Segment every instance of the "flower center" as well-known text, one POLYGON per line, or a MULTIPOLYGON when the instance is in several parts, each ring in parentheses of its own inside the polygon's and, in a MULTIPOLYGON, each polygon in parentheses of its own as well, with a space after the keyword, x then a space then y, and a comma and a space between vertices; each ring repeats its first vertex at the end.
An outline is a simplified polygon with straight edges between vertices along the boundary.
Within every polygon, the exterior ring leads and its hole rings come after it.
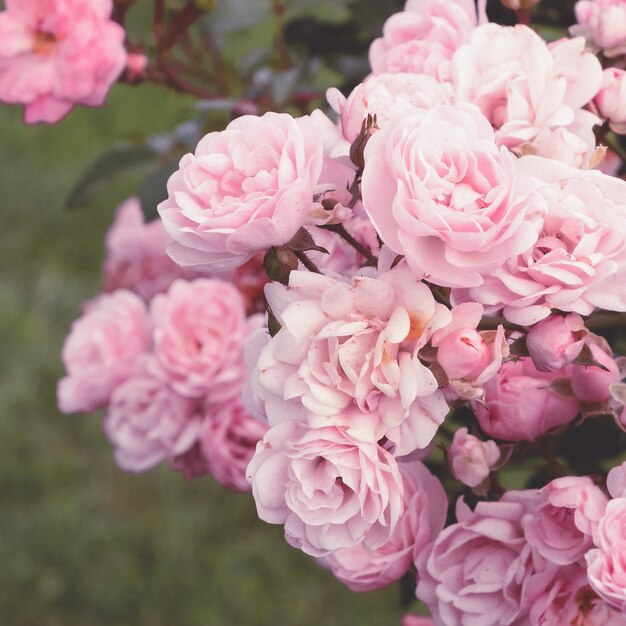
POLYGON ((56 34, 44 31, 37 31, 35 34, 33 46, 33 51, 40 56, 44 56, 50 53, 57 42, 56 34))

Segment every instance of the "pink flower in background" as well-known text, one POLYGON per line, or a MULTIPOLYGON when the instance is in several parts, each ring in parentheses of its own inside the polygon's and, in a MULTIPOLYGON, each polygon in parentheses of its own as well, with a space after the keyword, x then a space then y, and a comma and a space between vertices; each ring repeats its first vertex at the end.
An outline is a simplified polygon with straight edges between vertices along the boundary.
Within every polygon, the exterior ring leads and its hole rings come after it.
POLYGON ((365 442, 351 437, 344 429, 333 426, 311 429, 297 421, 286 421, 271 428, 259 444, 247 471, 260 518, 268 523, 284 524, 286 540, 292 545, 313 556, 324 556, 339 549, 362 543, 365 548, 371 550, 379 548, 387 542, 396 528, 404 508, 402 479, 395 458, 375 443, 365 442))
POLYGON ((537 154, 580 166, 591 156, 596 145, 592 127, 601 120, 581 108, 592 100, 602 85, 602 68, 595 56, 585 51, 583 38, 571 40, 562 39, 548 46, 542 38, 527 26, 508 27, 490 23, 474 29, 468 44, 459 49, 453 60, 455 97, 457 101, 467 101, 476 104, 494 127, 497 143, 522 153, 525 144, 530 144, 537 154))
POLYGON ((608 472, 607 479, 607 489, 612 498, 622 498, 626 497, 626 461, 619 466, 613 468, 608 472))
POLYGON ((114 446, 116 462, 123 470, 131 472, 142 472, 150 469, 168 458, 183 454, 194 444, 198 437, 202 426, 203 416, 198 402, 177 394, 160 378, 150 372, 159 366, 147 360, 129 379, 114 390, 104 421, 104 429, 107 436, 114 446))
POLYGON ((125 68, 126 54, 124 47, 125 32, 121 26, 110 19, 113 4, 111 0, 5 0, 5 11, 0 12, 0 100, 8 103, 25 104, 24 121, 29 124, 40 122, 54 123, 60 120, 77 104, 92 106, 102 105, 111 86, 125 68))
POLYGON ((523 359, 516 362, 510 361, 504 363, 496 376, 484 384, 485 395, 482 402, 474 402, 472 406, 483 431, 492 437, 509 441, 533 440, 552 429, 567 424, 577 415, 579 408, 578 399, 569 395, 562 395, 563 391, 559 387, 560 381, 567 386, 571 376, 571 366, 555 372, 545 373, 537 371, 530 359, 523 359))
POLYGON ((590 44, 601 50, 605 56, 610 57, 618 56, 626 52, 626 0, 579 0, 575 6, 575 12, 578 25, 570 28, 573 34, 585 36, 590 44))
POLYGON ((138 197, 131 197, 121 204, 117 210, 115 220, 107 233, 105 240, 106 254, 104 269, 103 291, 108 292, 123 288, 133 291, 148 301, 156 294, 166 291, 175 279, 187 276, 191 277, 193 273, 182 269, 167 256, 166 249, 171 239, 166 233, 160 219, 145 224, 138 197))
POLYGON ((533 550, 524 537, 523 529, 525 521, 532 513, 535 491, 506 492, 500 502, 478 502, 473 513, 461 499, 457 503, 457 522, 442 531, 427 551, 422 551, 417 560, 418 578, 417 597, 427 605, 436 624, 443 626, 478 624, 482 626, 495 626, 528 624, 528 615, 536 588, 541 590, 551 583, 555 568, 533 550))
MULTIPOLYGON (((392 15, 385 23, 382 37, 375 40, 371 45, 369 53, 370 63, 374 74, 406 72, 417 74, 427 74, 441 81, 449 80, 451 75, 451 59, 457 48, 467 41, 471 32, 477 23, 476 7, 473 0, 407 0, 404 11, 392 15)), ((483 13, 481 22, 486 19, 483 13)))
POLYGON ((333 574, 353 591, 361 592, 381 589, 400 579, 409 569, 414 560, 421 550, 443 530, 447 513, 447 497, 439 480, 432 475, 422 463, 416 461, 407 463, 399 463, 404 491, 404 511, 390 539, 378 549, 367 550, 361 544, 340 549, 324 558, 325 563, 331 567, 333 574))
POLYGON ((595 366, 573 365, 572 370, 572 389, 577 398, 583 402, 603 402, 611 398, 610 385, 620 383, 621 375, 618 367, 611 354, 606 351, 610 351, 610 347, 605 340, 593 336, 591 337, 597 339, 598 343, 589 341, 588 345, 596 362, 600 363, 605 369, 595 366))
POLYGON ((493 440, 483 441, 469 434, 467 428, 460 428, 455 432, 453 440, 448 452, 448 459, 453 475, 464 484, 471 487, 477 487, 488 477, 492 469, 497 463, 501 455, 499 448, 493 440))
POLYGON ((137 295, 125 290, 121 290, 110 294, 103 295, 88 303, 85 313, 73 322, 71 330, 62 347, 62 358, 67 374, 58 384, 57 394, 59 409, 65 413, 89 412, 106 405, 113 391, 130 376, 140 356, 150 349, 152 326, 144 303, 137 295))
POLYGON ((626 71, 616 68, 611 67, 604 70, 602 88, 596 96, 594 102, 600 115, 604 118, 608 120, 610 128, 615 132, 619 134, 626 134, 626 113, 624 110, 624 102, 626 102, 626 71))
POLYGON ((429 618, 411 614, 405 614, 402 619, 401 626, 434 626, 433 621, 429 618))
POLYGON ((474 105, 464 104, 453 106, 439 106, 427 112, 413 113, 396 119, 386 128, 375 133, 366 146, 362 190, 364 207, 384 242, 397 253, 405 255, 410 266, 427 280, 439 285, 462 287, 482 285, 484 274, 531 247, 536 240, 539 226, 533 211, 531 182, 527 175, 518 171, 516 157, 505 148, 496 148, 492 126, 474 105))
POLYGON ((289 115, 269 112, 261 117, 249 115, 234 119, 224 131, 208 133, 199 143, 194 154, 187 154, 181 160, 178 171, 173 174, 168 183, 169 196, 158 208, 168 233, 175 240, 168 250, 173 259, 180 265, 224 270, 239 266, 258 252, 288 242, 303 224, 311 223, 310 213, 324 158, 322 137, 311 117, 294 118, 289 115))
POLYGON ((174 282, 167 293, 157 295, 152 301, 150 306, 154 327, 154 354, 171 387, 183 396, 194 397, 208 396, 208 400, 213 403, 226 401, 238 395, 243 384, 243 345, 248 333, 243 298, 235 287, 228 283, 215 279, 198 279, 191 282, 180 280, 174 282))

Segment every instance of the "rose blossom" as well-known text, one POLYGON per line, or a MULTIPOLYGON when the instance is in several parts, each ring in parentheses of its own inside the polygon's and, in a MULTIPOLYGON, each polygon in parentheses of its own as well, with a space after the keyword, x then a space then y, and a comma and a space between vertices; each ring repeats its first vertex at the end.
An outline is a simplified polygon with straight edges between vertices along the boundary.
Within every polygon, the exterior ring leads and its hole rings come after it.
POLYGON ((410 614, 405 614, 402 619, 402 623, 401 626, 433 626, 433 623, 431 619, 426 617, 410 614))
POLYGON ((571 40, 563 39, 549 45, 531 29, 522 25, 510 27, 489 23, 475 29, 468 43, 457 50, 453 58, 455 99, 475 103, 495 128, 496 142, 520 153, 526 144, 531 144, 535 153, 579 166, 583 164, 591 155, 596 145, 592 127, 601 120, 581 108, 592 100, 602 84, 602 68, 595 56, 585 51, 583 38, 571 40))
POLYGON ((0 100, 8 103, 25 104, 24 121, 30 124, 41 122, 53 123, 59 121, 77 104, 92 106, 102 106, 109 89, 125 67, 124 29, 110 19, 113 4, 111 0, 5 0, 6 10, 0 12, 0 100))
POLYGON ((621 69, 611 67, 604 70, 602 88, 596 96, 594 102, 600 115, 604 118, 608 120, 611 130, 618 134, 626 134, 626 114, 623 106, 626 99, 626 72, 621 69))
POLYGON ((385 437, 397 456, 428 446, 448 411, 448 406, 432 371, 419 360, 418 351, 425 346, 433 332, 451 320, 450 312, 443 305, 436 303, 429 288, 415 277, 402 262, 395 269, 372 278, 358 276, 350 282, 301 271, 291 271, 288 288, 277 284, 267 285, 266 294, 269 305, 282 327, 273 338, 255 345, 248 406, 250 410, 274 425, 286 420, 299 420, 316 427, 334 424, 346 428, 351 435, 373 442, 385 437))
POLYGON ((594 484, 590 477, 579 477, 567 476, 553 480, 539 491, 534 515, 525 528, 526 538, 538 551, 541 555, 553 563, 565 565, 579 562, 593 543, 592 537, 597 533, 598 524, 604 513, 608 499, 602 490, 594 484))
POLYGON ((335 576, 353 591, 362 592, 385 588, 402 577, 407 571, 420 551, 441 532, 445 524, 448 501, 440 481, 433 476, 423 464, 417 461, 406 463, 398 463, 404 487, 404 512, 400 518, 395 530, 388 541, 378 549, 367 550, 360 544, 350 547, 340 549, 325 558, 325 563, 330 566, 335 576))
POLYGON ((443 286, 473 286, 482 284, 482 275, 507 259, 531 247, 537 238, 537 226, 531 219, 531 186, 528 178, 516 170, 516 157, 505 148, 496 148, 492 128, 475 106, 466 105, 440 106, 424 113, 413 113, 396 119, 386 128, 375 133, 366 146, 362 190, 364 206, 383 241, 397 253, 406 255, 407 262, 416 272, 425 274, 427 280, 443 286))
POLYGON ((612 498, 622 498, 626 497, 626 461, 619 466, 613 468, 608 472, 607 479, 607 489, 612 498))
POLYGON ((604 339, 593 336, 599 343, 588 342, 594 360, 607 369, 603 369, 597 366, 573 365, 571 382, 573 392, 580 401, 593 403, 607 401, 611 396, 610 385, 620 382, 621 375, 618 367, 610 353, 610 347, 604 339))
POLYGON ((598 532, 597 549, 590 550, 586 556, 589 582, 596 593, 608 603, 622 613, 626 613, 626 498, 620 497, 612 500, 608 503, 604 517, 600 521, 598 532))
POLYGON ((500 458, 501 454, 497 444, 491 440, 483 441, 472 435, 468 434, 467 428, 461 428, 456 431, 451 445, 448 451, 448 459, 453 475, 464 484, 471 487, 477 487, 486 479, 500 458))
POLYGON ((145 224, 138 197, 131 197, 121 204, 116 212, 115 221, 109 229, 105 239, 106 257, 104 269, 103 291, 110 292, 120 288, 130 289, 148 301, 156 294, 166 291, 175 279, 192 274, 183 270, 168 257, 166 248, 171 239, 166 233, 160 219, 145 224))
POLYGON ((579 406, 577 398, 557 392, 558 383, 567 383, 571 376, 571 366, 551 373, 538 372, 530 359, 522 359, 516 362, 510 361, 504 363, 496 376, 485 383, 485 394, 482 402, 473 402, 473 408, 483 431, 492 437, 509 441, 533 440, 552 429, 567 424, 577 415, 579 406))
MULTIPOLYGON (((374 74, 406 72, 417 74, 427 74, 441 81, 447 81, 450 77, 452 55, 458 47, 467 41, 472 30, 477 25, 476 7, 473 0, 407 0, 404 11, 392 15, 384 24, 382 37, 375 40, 370 47, 369 58, 374 74)), ((485 2, 480 2, 480 20, 485 22, 484 7, 485 2)))
POLYGON ((166 294, 159 294, 151 301, 151 314, 154 324, 154 354, 168 381, 178 393, 190 397, 208 396, 209 401, 215 403, 225 401, 239 394, 243 383, 243 344, 248 332, 246 322, 243 298, 233 285, 216 279, 198 279, 191 282, 176 280, 166 294))
POLYGON ((168 181, 168 198, 157 207, 167 231, 174 240, 168 251, 174 260, 184 266, 204 267, 220 270, 233 268, 244 263, 258 252, 288 242, 303 224, 309 223, 315 188, 318 183, 324 157, 322 139, 315 123, 307 116, 295 119, 289 115, 269 112, 261 117, 247 115, 234 119, 224 131, 208 133, 199 143, 194 154, 187 154, 181 160, 179 168, 168 181))
POLYGON ((570 364, 580 353, 584 345, 585 337, 588 333, 580 316, 574 312, 566 316, 552 315, 532 326, 526 337, 526 345, 533 363, 538 370, 544 372, 555 371, 570 364))
POLYGON ((389 453, 375 443, 365 442, 351 437, 344 429, 333 426, 310 429, 300 422, 288 421, 272 427, 259 444, 247 471, 259 517, 269 523, 284 524, 286 542, 313 556, 324 556, 339 549, 362 543, 365 548, 371 550, 379 548, 387 542, 394 531, 403 511, 403 483, 396 461, 389 453))
POLYGON ((115 447, 115 456, 117 464, 125 471, 136 472, 146 471, 168 458, 182 454, 188 450, 198 438, 203 419, 197 402, 179 395, 160 379, 149 372, 156 367, 147 361, 124 383, 114 390, 103 424, 106 435, 115 447))
POLYGON ((73 322, 71 330, 62 347, 62 359, 68 375, 59 382, 57 391, 59 409, 65 413, 80 412, 89 412, 106 405, 113 390, 129 377, 139 357, 149 349, 151 341, 151 325, 144 302, 137 295, 125 290, 120 290, 110 294, 103 295, 89 303, 83 316, 73 322))
POLYGON ((523 534, 523 524, 531 513, 535 491, 507 492, 499 502, 478 502, 473 513, 461 499, 457 503, 457 522, 443 530, 428 550, 422 551, 417 560, 418 582, 416 594, 429 608, 437 625, 442 626, 479 624, 483 626, 527 625, 527 616, 535 590, 544 588, 553 579, 554 567, 532 551, 523 534))
POLYGON ((570 28, 573 34, 586 36, 590 44, 602 50, 604 55, 611 58, 626 53, 626 2, 622 0, 579 0, 575 6, 575 12, 578 25, 570 28))

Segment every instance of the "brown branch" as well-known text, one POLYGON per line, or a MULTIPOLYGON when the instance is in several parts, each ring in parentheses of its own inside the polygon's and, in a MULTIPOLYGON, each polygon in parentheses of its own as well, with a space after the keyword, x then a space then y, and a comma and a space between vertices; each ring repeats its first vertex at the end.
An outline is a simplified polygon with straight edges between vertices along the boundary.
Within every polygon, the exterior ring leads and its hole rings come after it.
POLYGON ((293 250, 294 254, 303 265, 310 271, 315 273, 322 274, 321 270, 317 266, 306 254, 305 252, 301 251, 293 250))
POLYGON ((189 27, 203 15, 203 11, 197 7, 195 0, 188 0, 175 19, 170 24, 165 32, 159 40, 158 48, 162 54, 169 51, 175 45, 182 34, 186 32, 189 27))
POLYGON ((370 248, 364 245, 351 235, 342 224, 328 224, 319 227, 335 233, 345 241, 367 260, 369 265, 376 267, 378 263, 378 258, 371 252, 370 248))

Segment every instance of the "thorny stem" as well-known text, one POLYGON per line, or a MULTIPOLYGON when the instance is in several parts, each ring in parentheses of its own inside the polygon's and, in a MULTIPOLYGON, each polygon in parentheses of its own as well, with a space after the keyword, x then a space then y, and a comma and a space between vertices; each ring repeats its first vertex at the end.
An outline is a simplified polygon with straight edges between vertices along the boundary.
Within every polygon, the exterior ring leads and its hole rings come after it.
POLYGON ((322 274, 321 270, 317 266, 303 251, 293 250, 294 254, 305 267, 310 271, 315 273, 322 274))
POLYGON ((353 209, 360 197, 360 184, 363 171, 360 167, 356 173, 354 178, 351 184, 348 188, 348 190, 352 195, 351 199, 347 207, 348 208, 353 209))
POLYGON ((203 11, 196 6, 195 0, 188 0, 175 19, 169 26, 160 40, 158 47, 161 53, 167 52, 174 46, 181 35, 197 20, 202 16, 203 11))
POLYGON ((531 20, 532 8, 522 8, 516 11, 516 15, 517 23, 523 25, 530 27, 531 25, 531 20))
POLYGON ((548 464, 548 468, 552 476, 557 477, 561 477, 566 475, 566 473, 560 462, 558 460, 554 455, 546 439, 544 437, 541 441, 541 445, 544 457, 548 464))
POLYGON ((370 248, 362 244, 346 230, 342 224, 329 224, 321 226, 321 228, 334 232, 351 246, 360 254, 367 259, 369 265, 376 267, 379 259, 371 252, 370 248))

